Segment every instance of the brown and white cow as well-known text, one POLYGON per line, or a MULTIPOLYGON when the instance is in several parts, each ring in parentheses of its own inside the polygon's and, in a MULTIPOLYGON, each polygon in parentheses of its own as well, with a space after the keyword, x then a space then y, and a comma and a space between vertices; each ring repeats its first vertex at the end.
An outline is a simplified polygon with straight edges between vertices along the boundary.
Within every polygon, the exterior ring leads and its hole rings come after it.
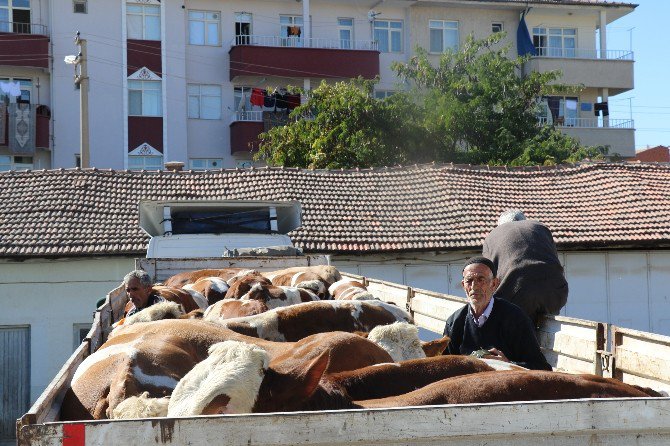
POLYGON ((186 271, 172 276, 163 282, 163 285, 177 288, 181 288, 185 285, 196 282, 199 279, 205 277, 218 277, 226 281, 237 274, 241 271, 246 270, 245 268, 225 268, 223 269, 207 269, 191 271, 186 271))
POLYGON ((205 321, 189 319, 171 319, 128 326, 82 362, 76 372, 62 407, 62 419, 69 420, 102 419, 110 417, 117 405, 128 398, 148 392, 151 398, 163 398, 171 395, 178 382, 198 363, 208 357, 208 350, 213 344, 229 340, 235 340, 261 347, 268 353, 270 360, 280 358, 276 365, 270 367, 270 375, 280 380, 302 371, 306 363, 326 353, 325 372, 334 372, 392 361, 388 353, 375 344, 359 336, 348 333, 323 333, 308 337, 298 342, 274 342, 248 337, 205 321))
POLYGON ((378 301, 316 301, 278 308, 257 315, 233 319, 220 319, 216 322, 235 331, 249 336, 278 341, 296 341, 312 334, 333 331, 343 331, 350 332, 361 331, 368 332, 378 325, 385 325, 397 322, 413 323, 411 316, 405 311, 394 305, 378 301))
POLYGON ((329 287, 328 291, 334 300, 370 300, 375 298, 367 289, 364 284, 352 279, 343 279, 334 283, 329 287))
POLYGON ((322 280, 324 281, 327 287, 341 279, 342 277, 337 268, 331 265, 314 265, 316 266, 298 267, 293 267, 264 273, 264 275, 273 281, 275 277, 289 275, 291 276, 297 273, 302 273, 307 272, 315 274, 322 280))
POLYGON ((217 302, 225 298, 227 292, 230 287, 224 279, 217 277, 203 277, 192 283, 190 283, 183 286, 182 289, 192 293, 196 293, 204 297, 208 305, 212 305, 217 302))
POLYGON ((296 273, 291 272, 274 275, 271 280, 272 284, 276 286, 286 286, 299 288, 308 290, 317 295, 319 299, 324 300, 329 298, 327 282, 317 274, 311 271, 301 271, 296 273))
POLYGON ((267 278, 256 271, 251 270, 247 270, 247 272, 243 275, 236 277, 234 281, 229 281, 230 288, 228 290, 225 295, 225 299, 240 299, 252 289, 256 285, 260 285, 266 287, 272 286, 272 282, 267 278))

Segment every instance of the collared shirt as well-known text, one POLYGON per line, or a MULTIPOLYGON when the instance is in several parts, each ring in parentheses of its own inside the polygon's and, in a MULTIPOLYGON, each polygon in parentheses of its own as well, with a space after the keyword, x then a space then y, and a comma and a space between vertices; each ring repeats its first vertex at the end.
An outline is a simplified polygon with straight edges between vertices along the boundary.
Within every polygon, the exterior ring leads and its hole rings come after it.
POLYGON ((491 298, 487 306, 482 314, 477 318, 474 313, 472 306, 469 306, 469 311, 472 316, 474 321, 478 327, 482 327, 489 317, 492 311, 494 300, 495 299, 491 298))

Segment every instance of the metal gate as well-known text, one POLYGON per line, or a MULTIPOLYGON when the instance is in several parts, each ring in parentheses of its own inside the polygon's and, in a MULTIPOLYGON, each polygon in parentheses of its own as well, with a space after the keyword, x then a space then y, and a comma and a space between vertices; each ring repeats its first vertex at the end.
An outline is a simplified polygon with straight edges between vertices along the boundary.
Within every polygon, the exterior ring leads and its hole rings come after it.
POLYGON ((28 410, 30 395, 30 328, 25 326, 0 326, 0 356, 2 363, 0 378, 0 444, 10 444, 9 441, 15 442, 16 434, 16 419, 28 410))

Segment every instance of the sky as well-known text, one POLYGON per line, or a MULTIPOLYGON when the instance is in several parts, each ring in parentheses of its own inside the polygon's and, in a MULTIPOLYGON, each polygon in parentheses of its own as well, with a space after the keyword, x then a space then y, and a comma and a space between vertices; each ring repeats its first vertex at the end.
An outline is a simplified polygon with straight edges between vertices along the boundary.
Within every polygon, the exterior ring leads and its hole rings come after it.
POLYGON ((616 119, 626 119, 633 118, 636 131, 635 136, 637 150, 659 145, 670 146, 670 39, 664 34, 670 26, 670 0, 624 0, 638 5, 634 12, 623 17, 610 24, 607 29, 607 48, 614 50, 630 50, 634 50, 634 90, 609 98, 610 117, 616 119))

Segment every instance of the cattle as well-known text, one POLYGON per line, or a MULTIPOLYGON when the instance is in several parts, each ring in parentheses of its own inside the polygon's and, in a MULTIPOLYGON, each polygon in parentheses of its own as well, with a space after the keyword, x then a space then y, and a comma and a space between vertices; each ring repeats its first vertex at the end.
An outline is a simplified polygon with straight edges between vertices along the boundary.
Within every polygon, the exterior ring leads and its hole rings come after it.
POLYGON ((298 273, 309 272, 317 275, 320 279, 324 281, 327 287, 342 279, 342 277, 338 270, 333 265, 315 265, 317 266, 299 267, 293 267, 275 271, 265 273, 264 275, 274 281, 274 278, 279 276, 288 274, 292 275, 298 273))
POLYGON ((204 318, 211 321, 256 315, 275 308, 292 305, 304 302, 309 302, 320 299, 308 290, 290 287, 284 287, 266 286, 256 283, 249 291, 238 299, 224 299, 210 306, 205 313, 204 318))
POLYGON ((445 404, 469 404, 518 401, 553 400, 587 398, 647 397, 658 395, 637 387, 626 384, 612 378, 605 378, 592 375, 577 375, 558 372, 531 370, 511 370, 480 373, 450 378, 438 381, 411 392, 396 396, 356 401, 355 405, 361 408, 380 408, 445 404))
POLYGON ((172 276, 164 281, 163 284, 170 287, 181 288, 185 285, 196 282, 198 279, 206 277, 218 277, 226 281, 241 271, 246 270, 245 268, 226 268, 222 269, 207 269, 192 271, 186 271, 172 276))
POLYGON ((240 299, 252 289, 256 285, 261 285, 267 287, 272 286, 272 282, 267 278, 256 271, 248 271, 246 274, 239 276, 233 281, 229 283, 230 287, 225 295, 225 299, 240 299))
POLYGON ((308 337, 298 342, 274 342, 248 337, 208 322, 190 319, 170 319, 127 326, 82 362, 76 371, 62 406, 62 420, 104 419, 112 416, 114 409, 127 398, 149 392, 150 398, 162 398, 170 395, 180 380, 198 363, 207 358, 209 347, 216 343, 231 340, 241 341, 263 348, 268 354, 271 361, 270 374, 278 379, 302 370, 306 363, 325 353, 333 361, 326 361, 325 371, 334 372, 392 361, 388 353, 372 342, 351 333, 323 333, 308 337))
POLYGON ((289 286, 308 290, 317 295, 320 299, 324 300, 329 298, 327 282, 317 274, 311 271, 302 271, 300 272, 291 272, 274 275, 271 280, 272 284, 276 286, 289 286))
MULTIPOLYGON (((184 290, 177 288, 160 285, 154 285, 152 288, 152 293, 157 294, 167 301, 174 302, 182 306, 185 312, 188 313, 194 310, 207 308, 207 301, 203 296, 196 292, 184 290)), ((133 306, 132 301, 129 300, 126 305, 124 314, 127 313, 133 306)))
POLYGON ((350 279, 343 279, 330 285, 328 291, 334 300, 365 300, 376 299, 367 289, 363 283, 350 279))
POLYGON ((182 289, 190 292, 192 291, 201 295, 206 299, 208 305, 212 305, 217 302, 225 298, 225 296, 229 288, 230 288, 226 281, 218 277, 203 277, 192 283, 184 285, 182 289))
POLYGON ((123 318, 114 324, 113 325, 113 329, 109 336, 112 337, 119 332, 120 329, 131 325, 137 323, 154 321, 164 319, 175 319, 181 317, 185 314, 182 306, 174 302, 167 301, 157 303, 128 317, 123 318))
POLYGON ((411 316, 405 311, 394 305, 378 301, 318 301, 277 308, 258 315, 232 319, 209 319, 235 331, 246 335, 276 341, 296 341, 312 334, 333 331, 344 331, 348 332, 361 331, 368 332, 378 325, 386 325, 397 321, 413 323, 411 316))
POLYGON ((379 345, 389 353, 395 362, 398 362, 411 359, 425 358, 426 356, 422 348, 421 342, 418 335, 418 328, 414 325, 402 322, 396 322, 389 325, 382 325, 374 327, 367 335, 367 339, 379 345))

